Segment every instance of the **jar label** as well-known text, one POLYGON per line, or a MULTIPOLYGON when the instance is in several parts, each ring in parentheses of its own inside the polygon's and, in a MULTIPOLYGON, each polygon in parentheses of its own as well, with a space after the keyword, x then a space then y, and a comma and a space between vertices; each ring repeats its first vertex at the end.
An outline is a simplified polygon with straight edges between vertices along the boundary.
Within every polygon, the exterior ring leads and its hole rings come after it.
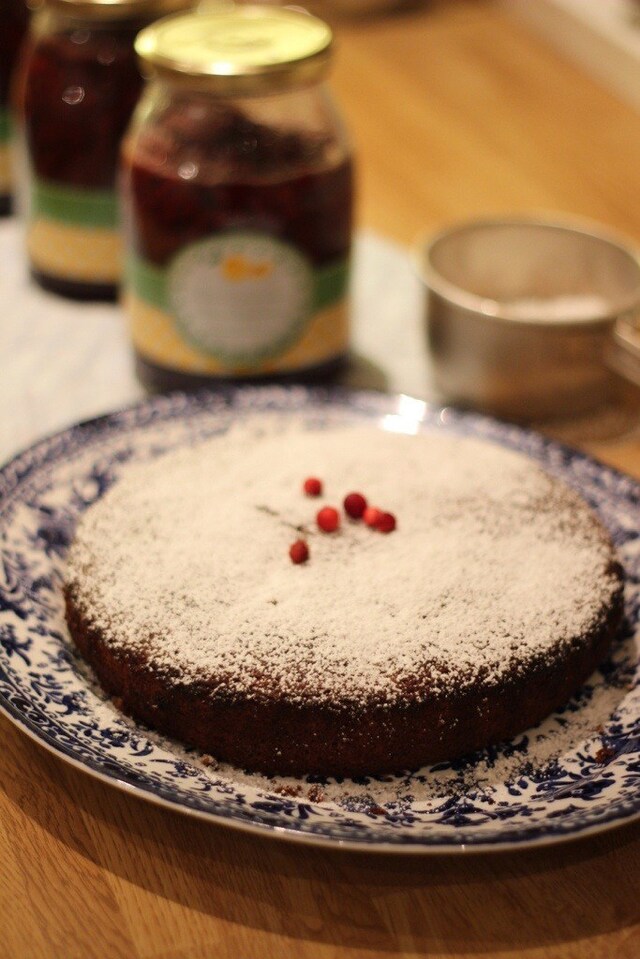
POLYGON ((226 375, 250 375, 287 371, 318 365, 344 353, 347 347, 347 314, 345 300, 349 269, 346 259, 317 269, 296 247, 268 235, 237 230, 208 237, 181 250, 164 269, 134 258, 128 266, 128 302, 134 345, 144 357, 158 365, 187 372, 226 375))
POLYGON ((46 274, 78 282, 118 283, 121 275, 122 242, 120 235, 117 197, 113 190, 86 189, 35 179, 31 183, 29 201, 27 247, 32 266, 46 274))

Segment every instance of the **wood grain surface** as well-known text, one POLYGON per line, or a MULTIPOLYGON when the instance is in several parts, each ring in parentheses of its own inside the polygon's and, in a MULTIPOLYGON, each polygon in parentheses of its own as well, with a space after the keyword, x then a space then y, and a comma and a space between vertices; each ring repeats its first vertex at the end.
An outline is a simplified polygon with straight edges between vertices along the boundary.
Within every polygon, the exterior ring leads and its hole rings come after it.
MULTIPOLYGON (((0 959, 205 959, 372 959, 385 956, 526 959, 636 959, 640 954, 640 826, 629 826, 588 839, 535 851, 415 858, 324 851, 250 836, 174 814, 116 790, 59 761, 0 717, 0 959)), ((337 22, 338 53, 333 85, 354 135, 360 160, 360 223, 403 242, 454 219, 484 212, 545 211, 578 214, 599 220, 640 242, 640 116, 489 2, 441 2, 372 21, 337 22)), ((584 446, 640 477, 640 441, 636 430, 623 435, 591 437, 584 446)))

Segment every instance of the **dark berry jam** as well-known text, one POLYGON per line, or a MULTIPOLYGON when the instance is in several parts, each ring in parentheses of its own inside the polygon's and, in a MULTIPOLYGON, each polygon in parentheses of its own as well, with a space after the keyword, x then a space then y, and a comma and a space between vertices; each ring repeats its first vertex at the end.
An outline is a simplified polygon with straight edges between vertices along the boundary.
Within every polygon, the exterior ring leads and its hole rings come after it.
POLYGON ((161 266, 183 247, 199 238, 230 229, 258 229, 286 240, 307 254, 313 263, 321 264, 347 255, 351 244, 353 179, 350 159, 331 162, 331 145, 323 139, 307 139, 297 135, 268 131, 231 110, 221 110, 215 126, 198 130, 197 121, 178 113, 165 120, 165 129, 175 137, 151 133, 138 141, 127 171, 125 188, 132 201, 130 226, 133 249, 144 258, 161 266))
POLYGON ((10 105, 10 90, 13 73, 18 61, 23 39, 28 25, 28 10, 24 0, 5 0, 2 12, 2 23, 0 29, 0 215, 5 215, 11 212, 11 179, 10 175, 9 146, 11 134, 10 105))
POLYGON ((107 29, 78 29, 44 38, 35 42, 30 50, 24 86, 23 111, 26 141, 31 166, 36 175, 50 181, 83 187, 114 188, 120 143, 138 99, 142 83, 132 44, 140 25, 111 26, 107 29))
MULTIPOLYGON (((125 146, 123 185, 126 215, 127 247, 135 260, 153 268, 171 270, 175 257, 208 238, 241 236, 265 238, 299 253, 315 275, 327 275, 333 264, 347 264, 352 239, 353 171, 350 155, 329 135, 288 132, 255 121, 229 105, 205 107, 196 100, 166 112, 158 123, 142 129, 125 146)), ((236 366, 207 373, 173 365, 169 356, 162 362, 139 349, 135 337, 137 372, 149 389, 196 388, 218 379, 305 378, 331 374, 343 365, 345 355, 323 357, 316 363, 312 352, 293 369, 276 365, 236 366)), ((236 256, 238 270, 245 269, 243 256, 236 256)), ((236 323, 244 322, 239 312, 236 323)))
MULTIPOLYGON (((117 230, 115 189, 120 144, 143 85, 132 44, 141 23, 110 24, 54 32, 33 40, 29 46, 24 72, 18 93, 30 177, 32 210, 46 218, 48 228, 53 222, 76 232, 79 251, 83 249, 83 231, 99 228, 117 230)), ((72 263, 61 272, 48 268, 49 256, 43 250, 43 262, 39 262, 38 252, 30 250, 33 276, 45 287, 63 295, 82 298, 113 299, 116 293, 119 277, 91 276, 91 265, 84 264, 75 276, 72 263)), ((84 250, 99 262, 100 252, 90 251, 90 233, 84 250)), ((36 237, 34 244, 46 242, 36 237)))
POLYGON ((28 9, 24 0, 5 0, 2 12, 2 28, 0 32, 0 102, 1 106, 7 106, 9 102, 10 87, 12 75, 28 24, 28 9))

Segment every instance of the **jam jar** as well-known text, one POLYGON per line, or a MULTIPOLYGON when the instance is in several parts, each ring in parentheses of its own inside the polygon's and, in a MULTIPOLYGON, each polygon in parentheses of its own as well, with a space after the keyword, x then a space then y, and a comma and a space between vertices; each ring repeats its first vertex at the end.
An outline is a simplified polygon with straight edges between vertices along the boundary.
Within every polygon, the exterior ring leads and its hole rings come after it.
POLYGON ((333 34, 324 22, 299 10, 247 5, 168 17, 141 32, 135 46, 151 78, 123 143, 122 178, 126 266, 124 297, 140 381, 150 390, 199 387, 226 379, 285 378, 330 373, 340 367, 348 351, 348 281, 352 234, 353 162, 347 134, 324 81, 330 58, 333 34))
POLYGON ((18 60, 24 36, 28 28, 29 11, 25 0, 5 0, 1 16, 0 35, 0 215, 5 215, 11 212, 13 191, 11 153, 12 123, 10 105, 10 91, 12 76, 18 60))
POLYGON ((21 174, 24 178, 20 196, 27 219, 27 249, 32 275, 44 288, 78 299, 115 299, 121 277, 121 243, 116 187, 120 143, 143 86, 134 47, 135 34, 159 16, 186 6, 185 0, 46 0, 32 18, 29 37, 17 80, 17 110, 21 174))

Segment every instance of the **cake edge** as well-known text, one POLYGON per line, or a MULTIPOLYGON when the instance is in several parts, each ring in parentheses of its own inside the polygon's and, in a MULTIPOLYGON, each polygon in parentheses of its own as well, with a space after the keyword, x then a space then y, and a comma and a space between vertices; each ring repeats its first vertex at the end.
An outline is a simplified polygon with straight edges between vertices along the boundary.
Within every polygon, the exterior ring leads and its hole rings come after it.
POLYGON ((623 619, 624 574, 620 564, 613 556, 605 573, 618 581, 607 604, 603 604, 587 633, 564 642, 553 657, 547 651, 496 683, 477 681, 445 694, 426 694, 403 703, 361 702, 341 705, 312 701, 306 703, 288 698, 241 698, 221 691, 216 677, 203 677, 201 682, 170 683, 141 652, 113 648, 82 613, 68 584, 64 588, 67 625, 74 643, 96 675, 102 687, 124 713, 156 731, 241 768, 270 775, 364 776, 396 773, 455 759, 490 745, 513 738, 566 704, 609 653, 623 619))

